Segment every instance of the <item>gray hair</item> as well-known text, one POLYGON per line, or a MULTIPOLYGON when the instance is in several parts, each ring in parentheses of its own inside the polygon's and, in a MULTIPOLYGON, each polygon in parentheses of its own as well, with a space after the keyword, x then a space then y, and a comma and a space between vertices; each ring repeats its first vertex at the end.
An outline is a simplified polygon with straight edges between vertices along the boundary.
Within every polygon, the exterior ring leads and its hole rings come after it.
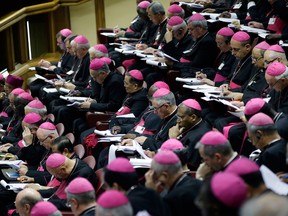
POLYGON ((266 125, 260 126, 255 125, 251 124, 247 124, 247 130, 252 133, 254 134, 259 130, 265 133, 266 134, 271 134, 277 131, 277 129, 275 125, 273 124, 266 125))
POLYGON ((176 100, 174 95, 173 92, 170 91, 168 94, 160 97, 153 97, 153 100, 158 101, 156 102, 160 105, 164 105, 163 104, 167 103, 171 105, 176 105, 176 100))
POLYGON ((57 211, 53 213, 48 215, 49 216, 62 216, 62 214, 58 209, 57 211))
POLYGON ((90 53, 94 53, 96 58, 107 57, 108 57, 108 53, 104 53, 99 51, 100 50, 96 50, 93 46, 89 48, 88 52, 90 53))
POLYGON ((205 20, 190 20, 189 19, 188 24, 191 24, 195 27, 202 27, 207 30, 208 30, 208 26, 206 18, 205 20))
POLYGON ((151 10, 153 14, 158 14, 165 15, 165 10, 163 6, 160 2, 153 2, 147 7, 149 8, 146 8, 151 10))
POLYGON ((27 105, 24 107, 25 113, 28 108, 30 112, 33 112, 39 114, 42 118, 46 116, 47 114, 47 110, 46 106, 43 108, 33 108, 27 105))
POLYGON ((200 148, 200 146, 203 146, 204 150, 204 154, 209 157, 211 158, 217 153, 218 153, 224 156, 231 156, 233 154, 233 150, 231 145, 229 141, 226 142, 222 144, 214 145, 205 145, 199 142, 196 144, 196 148, 200 148))
POLYGON ((133 216, 133 209, 130 203, 130 202, 126 204, 118 207, 112 208, 106 209, 108 208, 104 208, 99 205, 97 207, 96 212, 96 216, 107 216, 105 215, 114 216, 133 216))
POLYGON ((158 163, 154 160, 152 160, 151 164, 151 168, 158 174, 165 171, 169 174, 173 174, 172 175, 177 173, 181 171, 182 167, 180 159, 177 163, 173 164, 160 164, 158 163))
POLYGON ((71 200, 72 198, 77 200, 80 204, 88 204, 94 202, 95 202, 96 198, 96 195, 94 190, 92 191, 87 192, 78 194, 73 194, 68 192, 66 188, 65 191, 67 195, 67 200, 71 200))
POLYGON ((109 67, 106 63, 106 61, 103 66, 100 68, 96 70, 90 69, 97 72, 98 74, 103 73, 109 73, 110 71, 109 67))

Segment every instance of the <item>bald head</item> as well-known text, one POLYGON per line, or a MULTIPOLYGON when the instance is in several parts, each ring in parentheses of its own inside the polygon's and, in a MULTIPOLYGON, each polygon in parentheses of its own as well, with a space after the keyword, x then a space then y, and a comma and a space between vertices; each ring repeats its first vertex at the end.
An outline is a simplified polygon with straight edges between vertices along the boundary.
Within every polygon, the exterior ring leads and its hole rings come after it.
POLYGON ((41 194, 36 190, 31 188, 28 188, 24 189, 17 194, 15 202, 16 209, 20 216, 29 216, 32 208, 36 203, 42 200, 43 200, 41 194))

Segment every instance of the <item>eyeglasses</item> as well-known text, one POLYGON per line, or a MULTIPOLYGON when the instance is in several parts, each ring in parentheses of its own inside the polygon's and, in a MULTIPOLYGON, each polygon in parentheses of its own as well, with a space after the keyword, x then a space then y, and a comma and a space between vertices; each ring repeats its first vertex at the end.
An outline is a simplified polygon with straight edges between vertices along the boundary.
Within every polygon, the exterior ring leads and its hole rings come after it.
POLYGON ((50 133, 47 137, 42 140, 38 139, 40 143, 44 143, 49 137, 50 135, 50 133))
POLYGON ((70 200, 67 199, 67 201, 65 205, 67 206, 65 207, 71 208, 71 205, 70 200))
POLYGON ((253 62, 254 60, 255 62, 263 58, 263 56, 261 56, 257 58, 256 58, 252 56, 251 58, 253 62))
POLYGON ((265 60, 264 63, 268 65, 278 59, 279 58, 274 58, 273 60, 269 61, 265 60))
POLYGON ((160 106, 156 108, 157 107, 153 107, 154 110, 157 111, 166 104, 163 104, 161 105, 160 106))

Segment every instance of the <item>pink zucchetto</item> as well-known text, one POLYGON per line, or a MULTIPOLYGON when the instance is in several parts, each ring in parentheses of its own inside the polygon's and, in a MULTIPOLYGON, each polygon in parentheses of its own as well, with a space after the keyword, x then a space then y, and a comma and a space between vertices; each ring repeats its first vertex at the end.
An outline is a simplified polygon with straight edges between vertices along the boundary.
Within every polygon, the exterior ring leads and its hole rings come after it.
POLYGON ((244 41, 248 41, 250 38, 249 34, 243 31, 239 31, 235 33, 232 37, 233 40, 241 42, 244 41))
POLYGON ((161 151, 157 153, 156 154, 153 158, 154 161, 159 164, 166 165, 170 165, 180 163, 180 160, 178 156, 172 151, 161 151))
POLYGON ((76 177, 78 178, 73 179, 66 188, 66 191, 72 194, 79 194, 88 192, 93 191, 94 191, 94 188, 92 184, 85 178, 81 177, 76 177))
POLYGON ((88 39, 84 36, 82 35, 77 36, 75 39, 74 37, 74 41, 78 44, 85 44, 89 43, 88 39))
POLYGON ((192 15, 189 19, 189 21, 197 21, 206 20, 204 16, 199 13, 196 13, 192 15))
POLYGON ((230 28, 228 27, 224 27, 220 29, 217 33, 218 35, 225 36, 226 37, 227 35, 227 37, 232 36, 234 35, 234 31, 230 28))
POLYGON ((26 91, 21 88, 16 88, 12 90, 11 93, 11 94, 18 95, 16 96, 20 95, 20 94, 25 92, 26 91))
POLYGON ((142 9, 147 9, 151 3, 148 1, 143 1, 141 2, 137 5, 137 6, 142 9))
POLYGON ((167 25, 168 25, 172 27, 183 23, 185 21, 179 16, 173 16, 168 20, 167 25))
POLYGON ((182 104, 184 104, 186 106, 196 110, 201 111, 202 109, 199 103, 194 99, 187 99, 183 101, 182 104))
POLYGON ((39 109, 45 108, 45 106, 40 100, 36 99, 34 100, 33 100, 26 105, 32 108, 39 109))
POLYGON ((259 43, 254 47, 262 50, 267 50, 270 46, 266 41, 263 41, 259 43))
POLYGON ((67 158, 63 155, 59 153, 55 153, 51 154, 47 159, 46 162, 46 166, 49 168, 56 168, 64 164, 66 159, 67 158))
POLYGON ((110 162, 106 167, 109 170, 114 172, 129 173, 135 172, 135 170, 134 168, 127 158, 122 157, 118 157, 110 162))
POLYGON ((47 216, 52 215, 52 214, 57 212, 58 210, 56 206, 52 203, 48 201, 39 201, 33 206, 30 215, 33 216, 47 216))
POLYGON ((108 51, 107 47, 103 44, 98 44, 94 46, 95 50, 97 50, 103 53, 107 54, 108 52, 108 51))
POLYGON ((5 79, 3 75, 4 74, 0 74, 0 81, 5 79))
POLYGON ((103 208, 109 209, 110 208, 114 208, 125 205, 129 203, 129 201, 125 194, 117 190, 111 189, 113 190, 108 190, 102 193, 97 200, 97 204, 103 208))
POLYGON ((95 70, 95 71, 100 69, 107 63, 103 60, 99 59, 96 58, 94 59, 90 62, 90 69, 95 70))
POLYGON ((24 118, 23 117, 23 122, 27 123, 28 124, 33 124, 38 122, 43 119, 41 117, 39 114, 31 112, 31 113, 26 114, 24 118))
POLYGON ((169 94, 170 92, 170 90, 163 88, 162 88, 158 89, 158 90, 154 92, 153 97, 155 98, 164 96, 169 94))
POLYGON ((5 82, 15 87, 15 88, 20 87, 21 87, 24 81, 23 78, 22 78, 18 76, 11 75, 9 74, 6 79, 5 82))
POLYGON ((168 84, 162 81, 158 81, 156 82, 152 85, 158 88, 158 89, 163 88, 170 90, 170 88, 168 84))
POLYGON ((56 130, 56 126, 52 123, 48 122, 46 122, 42 123, 39 127, 39 128, 47 130, 56 130))
POLYGON ((24 92, 20 94, 19 93, 18 97, 23 99, 32 101, 34 99, 31 94, 27 93, 28 92, 24 92))
POLYGON ((204 145, 220 145, 226 143, 228 140, 227 139, 221 132, 217 131, 210 131, 206 133, 205 133, 200 140, 200 144, 201 143, 204 145))
POLYGON ((273 62, 269 64, 266 70, 266 73, 271 76, 278 76, 284 73, 287 69, 287 67, 283 64, 279 62, 273 62))
POLYGON ((63 28, 60 32, 61 35, 65 37, 67 37, 72 34, 72 31, 70 29, 66 28, 64 30, 63 28))
POLYGON ((183 149, 184 147, 182 143, 183 142, 181 142, 178 140, 174 138, 171 138, 167 140, 161 145, 160 150, 165 151, 163 150, 171 151, 179 149, 183 149))
POLYGON ((108 57, 101 57, 100 59, 104 61, 107 65, 110 65, 112 61, 112 59, 108 57))
POLYGON ((268 46, 270 47, 266 50, 269 50, 277 52, 284 53, 285 51, 284 50, 280 45, 276 44, 274 45, 268 46))
POLYGON ((229 173, 233 173, 240 176, 245 175, 256 172, 260 171, 259 170, 259 165, 255 162, 249 159, 244 157, 240 157, 240 158, 235 160, 231 162, 225 170, 225 172, 229 173))
POLYGON ((132 77, 138 80, 144 80, 143 76, 141 71, 137 70, 132 70, 128 72, 130 75, 132 77))
POLYGON ((251 99, 246 103, 244 113, 246 115, 252 115, 258 112, 262 109, 266 102, 261 98, 253 98, 251 99))
POLYGON ((245 183, 240 177, 236 175, 231 173, 227 173, 220 172, 215 174, 214 174, 211 180, 211 189, 213 194, 220 202, 229 207, 235 208, 239 208, 247 198, 247 187, 245 183))
POLYGON ((254 115, 249 119, 248 124, 258 126, 273 125, 274 123, 273 119, 267 115, 261 112, 259 113, 258 113, 254 115))
POLYGON ((168 7, 167 11, 170 13, 174 14, 181 13, 183 10, 184 9, 180 6, 176 4, 172 4, 172 5, 168 7))

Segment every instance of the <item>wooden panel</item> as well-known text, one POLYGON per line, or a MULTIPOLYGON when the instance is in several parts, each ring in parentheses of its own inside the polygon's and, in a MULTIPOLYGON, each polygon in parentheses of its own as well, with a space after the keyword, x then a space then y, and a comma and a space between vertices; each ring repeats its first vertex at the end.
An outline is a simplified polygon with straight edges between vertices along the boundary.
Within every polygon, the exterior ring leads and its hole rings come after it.
MULTIPOLYGON (((95 8, 96 24, 96 30, 101 29, 99 28, 104 28, 106 27, 105 12, 105 7, 104 0, 94 0, 95 2, 95 8)), ((96 43, 100 43, 100 38, 101 36, 98 31, 96 32, 97 36, 97 40, 98 42, 96 43)))
POLYGON ((24 63, 28 61, 28 52, 27 37, 26 24, 26 20, 24 19, 12 26, 13 30, 14 49, 15 55, 15 61, 18 63, 24 63))

